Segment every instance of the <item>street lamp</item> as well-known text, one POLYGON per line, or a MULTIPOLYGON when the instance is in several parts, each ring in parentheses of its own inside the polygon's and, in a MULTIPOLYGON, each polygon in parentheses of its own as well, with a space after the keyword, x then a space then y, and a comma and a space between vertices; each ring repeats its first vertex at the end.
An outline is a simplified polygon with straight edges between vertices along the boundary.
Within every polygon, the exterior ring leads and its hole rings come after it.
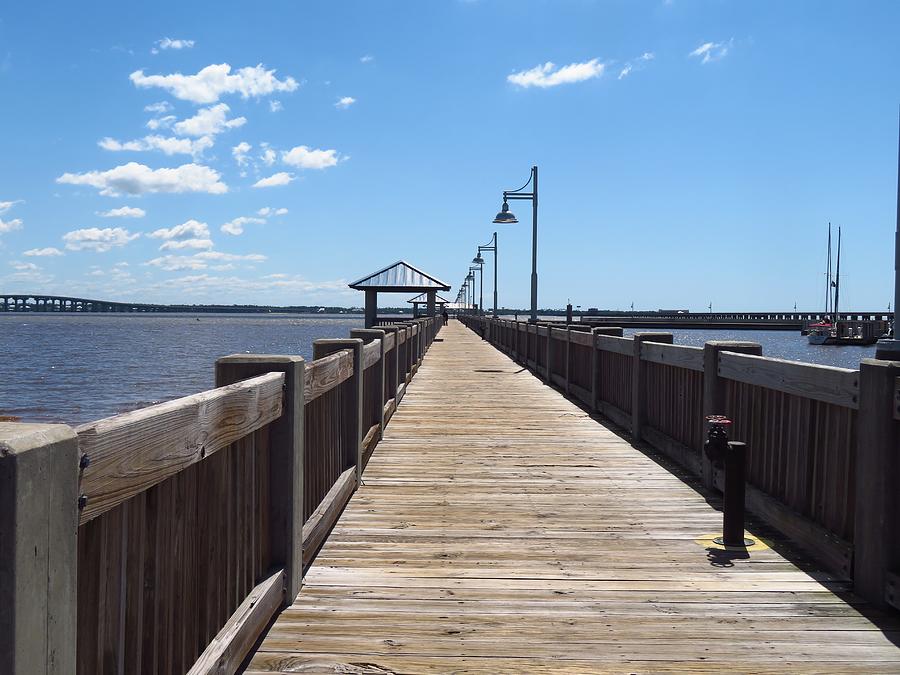
POLYGON ((503 191, 503 202, 501 210, 492 222, 499 224, 514 224, 518 222, 514 214, 509 211, 508 200, 531 200, 533 209, 532 271, 531 276, 531 313, 530 320, 533 322, 537 321, 537 242, 538 184, 538 167, 533 165, 528 182, 518 190, 503 191), (533 186, 531 192, 523 192, 529 185, 533 186))
POLYGON ((479 296, 479 301, 477 311, 479 315, 483 314, 483 269, 484 261, 477 256, 472 262, 477 264, 469 269, 473 274, 477 271, 479 274, 478 284, 480 289, 479 296))
POLYGON ((469 266, 469 278, 472 282, 471 288, 472 298, 473 313, 477 313, 477 306, 475 305, 477 297, 477 281, 475 276, 475 272, 479 269, 477 267, 469 266))
POLYGON ((492 239, 488 244, 479 246, 477 256, 473 259, 473 263, 484 265, 484 260, 480 254, 484 251, 489 251, 493 252, 494 264, 493 302, 493 317, 497 319, 497 300, 498 296, 497 291, 497 232, 494 232, 492 239))

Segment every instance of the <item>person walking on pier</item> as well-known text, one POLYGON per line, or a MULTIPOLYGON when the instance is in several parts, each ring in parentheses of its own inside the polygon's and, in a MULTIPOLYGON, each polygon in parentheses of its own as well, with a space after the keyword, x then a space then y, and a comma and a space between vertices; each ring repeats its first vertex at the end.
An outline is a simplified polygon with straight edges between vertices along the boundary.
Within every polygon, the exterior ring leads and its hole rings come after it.
POLYGON ((448 322, 449 316, 447 311, 446 308, 442 310, 442 314, 441 315, 443 319, 443 325, 446 326, 448 322))

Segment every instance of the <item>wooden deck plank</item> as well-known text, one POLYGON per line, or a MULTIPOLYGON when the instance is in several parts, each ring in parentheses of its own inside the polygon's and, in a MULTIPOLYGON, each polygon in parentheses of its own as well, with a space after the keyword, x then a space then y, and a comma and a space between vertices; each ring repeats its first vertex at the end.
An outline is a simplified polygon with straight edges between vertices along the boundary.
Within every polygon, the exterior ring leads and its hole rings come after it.
POLYGON ((697 541, 721 529, 721 514, 693 486, 636 448, 456 322, 451 322, 426 356, 368 465, 361 485, 318 555, 295 602, 275 622, 248 667, 250 673, 295 672, 704 672, 900 672, 900 617, 876 612, 850 594, 848 585, 793 555, 785 559, 786 544, 768 530, 752 531, 775 547, 736 555, 709 550, 697 541))

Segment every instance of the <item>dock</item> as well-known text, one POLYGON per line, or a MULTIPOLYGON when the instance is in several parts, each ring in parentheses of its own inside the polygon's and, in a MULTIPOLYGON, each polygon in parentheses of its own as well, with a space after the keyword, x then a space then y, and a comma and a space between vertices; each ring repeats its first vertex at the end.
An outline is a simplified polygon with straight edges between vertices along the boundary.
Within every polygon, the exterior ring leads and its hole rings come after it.
MULTIPOLYGON (((769 547, 747 553, 718 550, 707 541, 721 528, 721 514, 692 485, 673 473, 458 323, 452 321, 426 358, 364 473, 364 480, 316 558, 294 603, 278 617, 249 664, 248 672, 445 672, 675 671, 871 672, 900 670, 899 618, 875 615, 878 625, 868 618, 865 606, 848 599, 849 585, 799 559, 790 560, 769 547)), ((767 531, 764 539, 778 549, 788 543, 767 531)))
POLYGON ((755 343, 708 343, 704 349, 673 345, 670 333, 643 333, 627 339, 614 329, 530 324, 470 316, 443 327, 432 317, 351 332, 351 338, 315 341, 313 357, 236 354, 216 362, 216 389, 80 426, 0 423, 0 535, 16 534, 0 553, 0 671, 12 673, 188 673, 671 672, 900 672, 895 486, 900 362, 864 362, 859 372, 763 358, 755 343), (734 436, 748 441, 747 530, 755 545, 725 549, 712 541, 722 530, 722 472, 702 454, 702 418, 710 407, 734 417, 734 436), (808 433, 812 423, 832 431, 827 438, 808 433))

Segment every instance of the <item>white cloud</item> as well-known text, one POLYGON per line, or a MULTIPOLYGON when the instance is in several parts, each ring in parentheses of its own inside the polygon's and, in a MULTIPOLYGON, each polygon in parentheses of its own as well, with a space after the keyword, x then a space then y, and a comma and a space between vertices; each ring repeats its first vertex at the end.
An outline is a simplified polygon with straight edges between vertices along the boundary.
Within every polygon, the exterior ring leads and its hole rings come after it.
POLYGON ((215 251, 204 251, 189 256, 169 255, 159 257, 149 260, 146 265, 158 267, 166 271, 193 270, 200 270, 210 268, 213 262, 226 263, 225 265, 212 265, 215 269, 223 269, 232 267, 227 263, 239 262, 263 262, 268 258, 260 254, 232 254, 215 251))
POLYGON ((285 215, 289 212, 287 208, 281 208, 263 207, 257 211, 257 215, 264 217, 285 215))
POLYGON ((18 203, 20 203, 24 200, 14 200, 12 201, 0 201, 0 214, 4 213, 18 203))
POLYGON ((63 237, 67 249, 76 251, 83 250, 91 250, 97 252, 106 252, 116 247, 120 247, 139 237, 140 233, 131 234, 127 229, 116 227, 118 228, 89 228, 76 230, 66 233, 63 237))
POLYGON ((0 234, 8 233, 22 228, 22 223, 21 219, 14 219, 6 221, 0 218, 0 234))
POLYGON ((227 185, 220 180, 221 176, 218 172, 208 167, 192 163, 173 168, 152 169, 142 164, 131 162, 106 171, 92 171, 80 174, 66 173, 56 179, 57 184, 88 185, 99 189, 102 195, 115 196, 123 193, 127 194, 203 192, 213 194, 222 194, 228 191, 227 185))
POLYGON ((146 124, 147 128, 155 131, 161 128, 168 128, 174 123, 177 118, 173 115, 169 115, 164 117, 149 120, 146 124))
POLYGON ((20 271, 36 271, 42 269, 34 263, 27 262, 15 261, 10 261, 9 263, 15 270, 20 271))
POLYGON ((355 98, 348 96, 341 98, 334 104, 336 108, 341 109, 346 109, 356 102, 355 98))
POLYGON ((288 151, 282 153, 282 163, 302 169, 324 169, 335 165, 339 162, 336 151, 332 149, 327 150, 315 149, 311 149, 307 146, 297 146, 288 151))
POLYGON ((215 135, 228 129, 237 128, 245 124, 247 120, 243 116, 227 120, 227 113, 231 110, 227 104, 221 103, 211 107, 201 109, 192 117, 179 122, 174 125, 174 130, 177 134, 198 137, 215 135))
POLYGON ((149 237, 170 240, 180 238, 197 238, 204 239, 209 238, 210 234, 208 224, 191 219, 181 224, 168 228, 158 229, 148 234, 149 237))
POLYGON ((45 248, 41 248, 31 249, 24 252, 23 255, 31 257, 41 257, 60 256, 64 255, 62 251, 54 247, 47 247, 45 248))
POLYGON ((238 166, 244 166, 248 161, 247 153, 253 148, 249 143, 243 141, 232 148, 232 154, 238 166))
POLYGON ((263 153, 260 158, 266 166, 271 166, 276 162, 277 154, 273 148, 266 147, 263 153))
POLYGON ((286 185, 293 181, 296 177, 291 174, 286 172, 279 172, 267 177, 259 180, 251 187, 258 188, 281 186, 286 185))
POLYGON ((637 58, 626 62, 619 74, 617 79, 622 80, 632 72, 640 69, 647 62, 654 59, 655 55, 651 52, 646 52, 637 58))
POLYGON ((163 114, 172 110, 173 108, 171 104, 165 101, 150 104, 144 107, 144 111, 151 112, 159 114, 163 114))
POLYGON ((209 249, 213 248, 214 244, 212 240, 207 238, 193 238, 191 239, 184 239, 180 240, 174 239, 166 241, 160 246, 160 250, 202 249, 209 249))
POLYGON ((724 58, 729 52, 733 45, 735 39, 731 38, 726 42, 707 42, 700 45, 696 49, 689 53, 688 57, 696 57, 701 59, 701 65, 724 58))
POLYGON ((96 215, 103 217, 136 218, 142 218, 147 214, 142 208, 134 207, 124 206, 119 208, 111 209, 107 211, 99 212, 96 215))
POLYGON ((161 50, 166 50, 170 49, 177 50, 192 48, 195 44, 195 40, 179 39, 173 39, 166 37, 163 38, 155 43, 155 47, 151 49, 152 54, 156 54, 161 50))
POLYGON ((296 90, 299 85, 291 76, 279 81, 275 75, 275 70, 265 70, 262 65, 240 68, 232 74, 230 64, 225 63, 206 66, 194 75, 185 75, 178 73, 167 75, 145 75, 142 69, 131 73, 130 78, 135 85, 142 88, 159 87, 169 92, 176 98, 200 104, 216 103, 224 94, 239 94, 244 98, 265 96, 277 92, 288 92, 296 90))
POLYGON ((101 139, 97 144, 102 148, 109 151, 143 151, 158 150, 169 156, 177 154, 187 154, 197 157, 215 144, 211 137, 206 136, 193 140, 185 138, 167 137, 156 135, 150 135, 143 138, 124 142, 108 137, 101 139))
POLYGON ((566 84, 579 82, 598 77, 603 74, 606 65, 595 58, 583 63, 573 63, 557 69, 554 63, 548 61, 531 69, 508 75, 507 80, 511 83, 523 88, 535 87, 546 88, 566 84))
POLYGON ((243 226, 249 224, 265 224, 266 220, 263 218, 241 216, 230 221, 222 225, 220 229, 224 233, 237 236, 243 233, 243 226))
POLYGON ((283 106, 280 100, 271 100, 269 104, 270 111, 274 113, 283 110, 283 106))
POLYGON ((374 61, 374 56, 368 54, 363 56, 359 59, 361 63, 369 63, 373 61, 374 61))

